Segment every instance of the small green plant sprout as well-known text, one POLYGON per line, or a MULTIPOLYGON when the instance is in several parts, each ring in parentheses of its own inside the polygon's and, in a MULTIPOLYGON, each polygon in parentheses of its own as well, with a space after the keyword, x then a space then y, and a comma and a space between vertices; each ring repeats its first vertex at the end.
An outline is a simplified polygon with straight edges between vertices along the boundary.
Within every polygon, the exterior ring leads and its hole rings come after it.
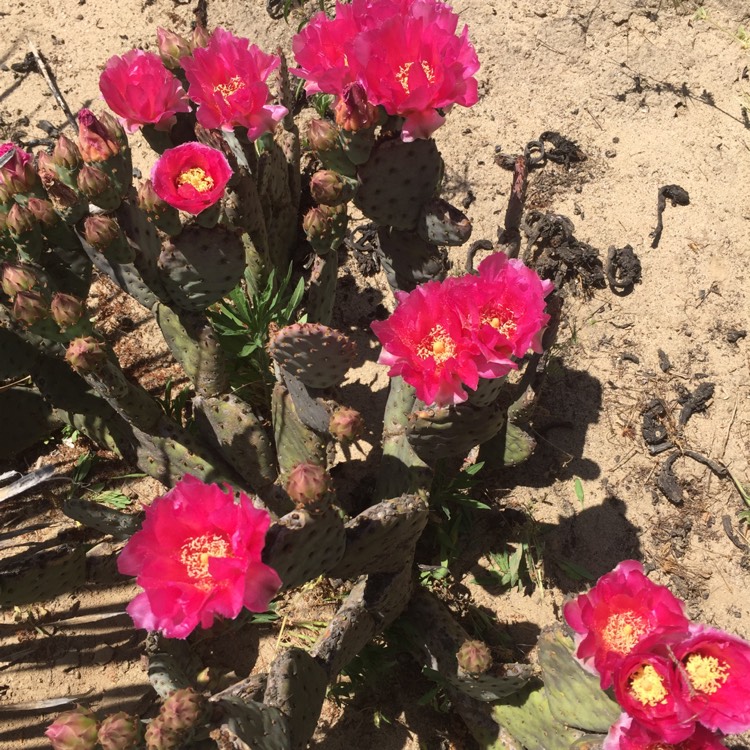
POLYGON ((583 509, 585 505, 585 500, 584 489, 581 481, 579 477, 576 477, 574 481, 574 491, 577 499, 581 506, 581 509, 583 509))
POLYGON ((169 377, 164 387, 164 395, 160 398, 156 399, 162 408, 166 416, 185 427, 189 428, 193 421, 192 417, 191 400, 195 393, 190 385, 183 386, 176 394, 173 393, 174 389, 173 379, 169 377))

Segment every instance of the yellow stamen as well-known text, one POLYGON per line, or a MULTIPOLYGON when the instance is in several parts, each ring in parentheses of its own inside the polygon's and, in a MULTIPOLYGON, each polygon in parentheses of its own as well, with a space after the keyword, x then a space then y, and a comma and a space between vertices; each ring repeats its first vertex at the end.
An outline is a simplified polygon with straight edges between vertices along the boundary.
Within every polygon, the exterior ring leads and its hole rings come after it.
POLYGON ((510 310, 501 306, 483 310, 481 318, 481 322, 490 325, 504 335, 508 336, 517 330, 517 326, 513 314, 510 310))
POLYGON ((652 665, 646 663, 633 673, 629 679, 629 692, 639 703, 653 707, 667 702, 668 693, 664 685, 664 680, 652 665))
POLYGON ((454 356, 456 348, 454 343, 442 325, 436 325, 430 331, 426 337, 417 345, 416 350, 418 356, 423 359, 432 358, 437 364, 441 364, 454 356))
POLYGON ((601 633, 603 642, 609 650, 622 655, 630 653, 637 644, 649 631, 649 624, 645 618, 630 611, 610 615, 601 633))
POLYGON ((728 664, 712 656, 707 656, 697 653, 693 653, 688 656, 684 664, 687 675, 693 688, 698 691, 705 694, 714 694, 727 680, 730 672, 728 664))
POLYGON ((212 177, 205 172, 201 167, 193 167, 181 173, 177 179, 177 185, 180 186, 187 183, 193 186, 197 191, 202 193, 212 189, 215 183, 212 177))
POLYGON ((236 93, 239 90, 245 88, 245 83, 240 76, 234 76, 226 84, 217 84, 213 90, 221 95, 226 105, 229 103, 229 97, 236 93))
MULTIPOLYGON (((409 73, 415 62, 407 62, 400 66, 398 71, 396 74, 396 78, 406 94, 410 94, 409 81, 409 73)), ((420 61, 420 65, 429 83, 434 83, 435 79, 434 69, 425 61, 420 61)))
POLYGON ((209 558, 225 558, 232 557, 228 541, 222 536, 206 534, 201 536, 189 539, 182 545, 180 553, 180 562, 184 564, 188 575, 194 582, 197 587, 208 591, 215 586, 209 571, 209 558))

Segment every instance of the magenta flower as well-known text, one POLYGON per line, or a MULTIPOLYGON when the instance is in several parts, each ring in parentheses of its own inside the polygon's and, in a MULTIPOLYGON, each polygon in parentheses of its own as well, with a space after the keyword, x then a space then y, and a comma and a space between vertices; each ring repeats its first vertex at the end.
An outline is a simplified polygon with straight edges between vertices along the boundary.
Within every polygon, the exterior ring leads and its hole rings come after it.
POLYGON ((622 562, 611 572, 601 577, 591 590, 564 605, 564 616, 568 624, 576 633, 576 657, 588 671, 599 674, 602 689, 612 686, 614 672, 628 655, 648 637, 687 634, 689 622, 684 613, 683 604, 665 587, 653 583, 645 576, 640 562, 629 560, 622 562))
POLYGON ((602 750, 726 750, 726 746, 721 740, 720 736, 698 725, 690 736, 676 744, 664 742, 659 736, 652 733, 626 713, 623 713, 615 724, 611 728, 602 746, 602 750))
POLYGON ((230 131, 237 125, 247 128, 248 138, 253 140, 274 129, 276 125, 288 112, 285 107, 268 103, 270 95, 266 81, 269 74, 280 65, 279 57, 265 54, 255 45, 250 45, 248 39, 236 37, 221 27, 215 29, 206 47, 195 49, 192 57, 182 58, 181 63, 189 83, 189 97, 198 104, 197 121, 206 128, 219 128, 230 131))
POLYGON ((700 723, 710 729, 728 733, 746 732, 750 727, 750 643, 737 637, 705 625, 691 624, 689 637, 673 647, 674 656, 680 661, 682 667, 679 671, 683 698, 700 723))
POLYGON ((166 68, 158 55, 134 49, 121 56, 115 55, 108 60, 99 80, 100 90, 108 106, 119 116, 126 131, 131 134, 147 123, 159 130, 170 130, 176 119, 176 113, 190 111, 186 94, 179 80, 166 68))
POLYGON ((160 631, 168 637, 185 638, 198 626, 210 628, 216 615, 235 619, 244 607, 254 612, 264 612, 282 583, 275 571, 260 560, 270 522, 269 512, 254 508, 251 499, 242 493, 236 503, 230 487, 223 491, 218 485, 209 485, 190 475, 186 476, 166 494, 156 499, 147 510, 142 528, 131 537, 118 557, 118 570, 123 574, 137 576, 136 582, 144 589, 127 608, 137 627, 160 631))
POLYGON ((192 214, 197 214, 216 203, 223 195, 227 183, 232 175, 232 170, 227 159, 221 151, 196 142, 189 142, 171 149, 167 149, 157 161, 152 170, 151 178, 156 194, 169 205, 192 214))
POLYGON ((468 396, 463 386, 476 389, 479 377, 476 361, 479 351, 465 322, 469 316, 468 301, 465 295, 454 294, 454 287, 460 279, 448 279, 443 282, 429 282, 418 287, 410 293, 395 292, 399 303, 393 314, 385 321, 372 323, 372 328, 383 347, 378 362, 389 366, 389 377, 399 376, 416 388, 416 395, 427 404, 447 405, 463 402, 468 396))
POLYGON ((402 138, 406 141, 429 137, 444 121, 443 112, 455 104, 470 107, 478 101, 477 82, 473 76, 479 68, 478 58, 469 40, 467 27, 456 37, 457 15, 447 11, 444 3, 424 1, 415 3, 415 8, 407 16, 394 16, 377 27, 360 33, 353 44, 354 53, 352 62, 372 104, 382 105, 388 114, 403 117, 402 138))
POLYGON ((31 155, 11 142, 0 143, 0 187, 6 188, 8 195, 25 192, 32 186, 35 180, 35 175, 31 159, 31 155))
POLYGON ((686 739, 695 732, 695 716, 682 699, 677 673, 677 666, 670 657, 653 652, 637 652, 626 656, 615 672, 613 681, 615 696, 623 710, 646 729, 663 741, 676 744, 686 739))

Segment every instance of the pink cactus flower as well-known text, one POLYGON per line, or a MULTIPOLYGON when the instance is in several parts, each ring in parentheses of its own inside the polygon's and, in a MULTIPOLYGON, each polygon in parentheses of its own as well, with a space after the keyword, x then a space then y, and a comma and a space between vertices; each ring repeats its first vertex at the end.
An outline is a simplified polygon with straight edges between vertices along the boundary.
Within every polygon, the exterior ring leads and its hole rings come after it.
POLYGON ((677 666, 669 656, 654 652, 633 652, 624 659, 615 672, 613 681, 615 696, 623 711, 661 740, 670 743, 680 743, 695 732, 695 715, 682 699, 677 673, 677 666))
POLYGON ((403 117, 402 137, 404 141, 429 137, 445 120, 443 112, 456 103, 469 108, 478 101, 477 82, 473 76, 479 68, 478 58, 469 40, 467 27, 456 37, 457 15, 448 13, 443 3, 417 2, 415 10, 406 16, 394 16, 377 27, 360 33, 353 43, 354 53, 352 63, 372 105, 382 105, 388 114, 403 117))
POLYGON ((11 142, 0 143, 0 183, 0 187, 5 188, 8 195, 25 192, 32 186, 35 180, 35 175, 31 159, 31 155, 11 142))
POLYGON ((416 395, 427 404, 448 405, 465 401, 468 396, 463 386, 476 389, 479 378, 476 360, 479 353, 477 345, 464 323, 468 316, 467 297, 452 292, 459 279, 448 279, 444 282, 429 282, 418 287, 410 293, 396 292, 399 305, 387 321, 373 322, 371 327, 383 346, 378 362, 389 366, 389 377, 399 376, 416 388, 416 395))
POLYGON ((612 686, 614 672, 628 655, 647 638, 670 635, 681 636, 687 634, 689 621, 685 615, 683 605, 666 587, 652 583, 644 574, 640 562, 629 560, 620 563, 613 571, 601 577, 593 588, 565 605, 564 616, 570 627, 575 631, 576 657, 588 671, 599 674, 602 689, 612 686))
POLYGON ((188 81, 190 98, 198 104, 197 117, 199 123, 208 129, 219 128, 230 131, 236 126, 247 127, 248 138, 253 140, 274 129, 276 125, 288 112, 285 107, 269 103, 270 94, 266 82, 268 76, 281 62, 277 56, 264 54, 256 45, 251 45, 248 39, 236 37, 221 27, 215 29, 206 47, 195 49, 192 57, 182 58, 181 63, 188 81))
POLYGON ((99 80, 100 90, 109 108, 118 115, 126 131, 132 134, 145 124, 152 124, 157 130, 169 130, 175 122, 177 112, 188 112, 190 108, 185 91, 177 78, 168 71, 158 55, 134 49, 121 56, 115 55, 108 60, 99 80))
POLYGON ((712 730, 717 730, 726 733, 740 733, 750 729, 750 643, 732 635, 704 625, 691 624, 689 637, 673 647, 674 656, 679 660, 682 666, 678 673, 682 684, 682 697, 700 723, 712 730))
POLYGON ((197 214, 216 203, 222 197, 227 183, 232 175, 232 170, 227 159, 221 151, 196 142, 189 142, 171 149, 167 149, 157 161, 152 170, 151 179, 156 194, 169 205, 192 214, 197 214))
POLYGON ((231 489, 207 484, 187 474, 172 490, 155 500, 147 510, 142 529, 132 536, 118 557, 118 569, 123 574, 137 576, 136 582, 144 589, 127 608, 137 627, 160 631, 168 637, 185 638, 198 626, 210 628, 216 616, 236 618, 244 607, 255 612, 265 611, 281 584, 278 574, 260 560, 270 522, 269 513, 254 507, 250 498, 241 493, 236 503, 231 489))
POLYGON ((666 743, 659 736, 652 733, 626 713, 623 713, 615 724, 611 728, 602 746, 602 750, 726 750, 726 745, 722 742, 720 736, 702 727, 697 725, 693 734, 676 744, 666 743))

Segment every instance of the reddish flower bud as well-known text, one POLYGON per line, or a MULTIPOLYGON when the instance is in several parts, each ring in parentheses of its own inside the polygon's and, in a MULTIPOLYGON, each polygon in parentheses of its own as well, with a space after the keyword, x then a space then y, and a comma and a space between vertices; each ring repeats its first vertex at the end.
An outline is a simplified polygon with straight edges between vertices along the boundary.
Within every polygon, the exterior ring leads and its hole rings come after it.
POLYGON ((65 357, 66 361, 78 372, 90 372, 96 370, 106 361, 107 355, 103 344, 98 340, 92 337, 80 337, 71 341, 68 346, 65 357))
POLYGON ((10 195, 27 192, 33 185, 36 180, 36 175, 31 160, 31 155, 9 142, 0 144, 0 185, 6 189, 10 195))
POLYGON ((345 205, 333 206, 322 205, 310 209, 303 219, 303 228, 309 241, 317 253, 323 253, 336 249, 342 241, 345 234, 348 219, 345 205))
POLYGON ((190 42, 192 50, 205 47, 209 44, 211 36, 203 25, 197 22, 192 32, 190 42))
POLYGON ((131 716, 124 712, 119 712, 109 716, 102 721, 98 733, 98 740, 103 750, 136 750, 140 736, 140 724, 137 717, 131 716))
POLYGON ((65 211, 74 207, 83 201, 78 194, 71 188, 62 182, 52 173, 45 172, 42 176, 42 183, 54 208, 59 211, 65 211))
POLYGON ((95 715, 89 710, 78 706, 75 710, 63 713, 48 727, 45 733, 55 750, 93 750, 97 742, 97 721, 95 715))
POLYGON ((285 488, 290 498, 297 504, 312 512, 323 510, 327 506, 326 497, 330 490, 330 477, 323 467, 309 462, 305 462, 296 465, 289 474, 285 488))
POLYGON ((30 198, 27 203, 27 207, 39 224, 47 227, 51 227, 55 225, 60 221, 60 217, 55 211, 51 202, 49 201, 37 198, 30 198))
POLYGON ((35 291, 21 291, 16 294, 12 310, 13 315, 16 320, 30 326, 48 317, 50 312, 46 301, 40 293, 35 291))
POLYGON ((82 109, 78 115, 79 134, 78 141, 79 150, 84 161, 88 163, 93 162, 105 161, 115 156, 120 152, 120 148, 115 137, 108 130, 101 121, 89 109, 82 109))
POLYGON ((128 144, 126 132, 119 120, 110 113, 106 111, 100 115, 99 119, 102 126, 110 137, 117 142, 120 147, 127 147, 128 144))
POLYGON ((112 184, 110 178, 101 170, 92 166, 86 165, 80 170, 77 180, 77 184, 80 191, 90 200, 94 200, 112 190, 112 184))
POLYGON ((320 170, 313 175, 310 182, 310 187, 312 198, 319 204, 323 204, 333 206, 346 202, 352 198, 354 192, 354 188, 351 182, 347 181, 342 175, 332 170, 320 170))
POLYGON ((17 293, 31 290, 40 282, 32 267, 5 263, 0 266, 0 280, 3 292, 12 299, 17 293))
POLYGON ((9 211, 6 221, 6 227, 12 237, 17 238, 32 232, 36 226, 36 221, 34 215, 25 207, 15 202, 9 211))
MULTIPOLYGON (((74 170, 81 164, 81 156, 79 151, 74 142, 62 134, 58 139, 50 159, 51 163, 58 167, 61 167, 68 170, 74 170)), ((39 161, 39 168, 42 169, 42 157, 40 152, 39 161)))
POLYGON ((351 83, 345 87, 342 94, 334 108, 335 119, 338 126, 346 131, 355 132, 373 127, 377 122, 378 118, 377 109, 367 101, 367 96, 364 88, 358 83, 351 83))
POLYGON ((203 713, 206 702, 204 696, 192 688, 185 688, 174 691, 164 702, 160 710, 160 714, 166 726, 173 731, 180 732, 190 729, 197 723, 203 713))
POLYGON ((99 214, 87 217, 84 222, 84 238, 91 246, 100 251, 104 251, 108 248, 120 237, 121 231, 117 221, 114 217, 99 214))
POLYGON ((137 191, 138 202, 141 209, 148 213, 158 227, 171 236, 174 236, 180 232, 182 228, 178 210, 161 199, 157 194, 150 179, 143 182, 137 191))
POLYGON ((316 152, 332 150, 339 147, 339 141, 338 132, 335 126, 327 120, 319 119, 315 119, 310 121, 307 132, 309 145, 316 152))
POLYGON ((168 727, 162 715, 159 715, 150 722, 145 732, 145 742, 147 750, 177 750, 180 744, 181 740, 180 736, 175 731, 168 727))
POLYGON ((84 311, 84 305, 82 301, 70 295, 58 292, 54 294, 51 300, 50 307, 52 318, 62 331, 64 331, 76 325, 82 318, 84 311))
POLYGON ((463 643, 456 655, 458 666, 465 673, 471 675, 479 675, 487 672, 492 665, 492 658, 490 650, 488 646, 482 642, 477 640, 468 640, 463 643))
POLYGON ((360 413, 354 409, 349 407, 338 407, 333 413, 329 422, 329 433, 337 440, 345 443, 355 441, 363 431, 364 425, 364 421, 360 413))
POLYGON ((165 66, 171 69, 175 69, 180 67, 180 59, 192 53, 192 46, 190 42, 182 36, 174 32, 159 27, 157 30, 157 44, 160 56, 165 66))

